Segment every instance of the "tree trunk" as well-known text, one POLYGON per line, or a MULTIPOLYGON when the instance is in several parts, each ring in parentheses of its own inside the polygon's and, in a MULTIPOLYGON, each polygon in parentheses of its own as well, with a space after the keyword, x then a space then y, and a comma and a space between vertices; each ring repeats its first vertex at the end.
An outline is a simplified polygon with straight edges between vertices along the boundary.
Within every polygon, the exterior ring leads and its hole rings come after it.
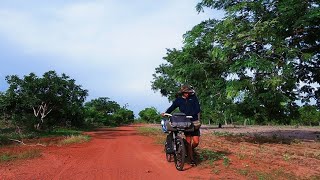
POLYGON ((42 102, 42 104, 38 107, 37 111, 33 106, 33 109, 35 117, 40 117, 40 120, 36 126, 35 124, 35 128, 38 130, 40 130, 41 123, 42 125, 44 121, 44 119, 52 110, 53 109, 48 110, 48 107, 46 103, 42 102))
POLYGON ((225 125, 228 125, 226 115, 224 113, 224 117, 225 125))

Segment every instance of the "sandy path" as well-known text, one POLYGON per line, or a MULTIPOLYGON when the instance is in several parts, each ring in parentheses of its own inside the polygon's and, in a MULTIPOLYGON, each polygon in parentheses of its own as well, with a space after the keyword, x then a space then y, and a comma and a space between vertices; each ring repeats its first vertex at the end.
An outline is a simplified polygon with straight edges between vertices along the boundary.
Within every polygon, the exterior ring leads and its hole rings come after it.
POLYGON ((0 179, 90 179, 110 179, 119 180, 126 179, 130 180, 141 179, 164 179, 168 180, 173 179, 210 179, 210 173, 205 170, 201 170, 197 167, 193 167, 186 165, 184 171, 180 172, 176 170, 173 163, 168 163, 165 159, 162 146, 154 144, 151 138, 138 135, 135 130, 135 126, 134 125, 110 129, 102 129, 98 131, 90 133, 92 140, 86 143, 59 147, 47 147, 42 152, 42 157, 34 159, 15 162, 7 164, 0 165, 0 179))

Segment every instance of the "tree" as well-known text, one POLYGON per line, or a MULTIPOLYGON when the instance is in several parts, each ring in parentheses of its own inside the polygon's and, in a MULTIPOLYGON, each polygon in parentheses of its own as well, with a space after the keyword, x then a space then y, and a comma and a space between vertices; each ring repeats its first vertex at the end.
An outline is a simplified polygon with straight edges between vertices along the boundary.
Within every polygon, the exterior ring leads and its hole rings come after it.
POLYGON ((125 124, 129 124, 134 122, 134 115, 133 111, 130 110, 124 107, 121 108, 114 113, 116 114, 113 114, 113 118, 118 121, 115 122, 118 122, 118 125, 125 124))
POLYGON ((290 123, 290 119, 294 118, 297 112, 297 101, 309 102, 313 97, 319 103, 319 90, 313 84, 319 86, 320 80, 319 62, 320 40, 320 18, 319 1, 309 0, 303 1, 297 0, 269 1, 235 0, 203 0, 196 6, 199 13, 206 7, 223 10, 227 13, 222 20, 210 19, 202 22, 194 27, 184 35, 184 45, 181 50, 167 50, 167 56, 163 58, 168 62, 159 66, 156 70, 152 84, 152 90, 159 90, 165 96, 172 100, 175 88, 185 83, 191 84, 196 88, 200 103, 204 110, 203 114, 209 118, 210 111, 226 116, 227 111, 230 117, 240 117, 244 119, 251 118, 255 123, 263 124, 273 121, 277 123, 286 124, 290 123))
POLYGON ((159 112, 153 107, 149 107, 151 108, 146 108, 143 110, 139 112, 139 117, 140 115, 141 120, 151 123, 151 122, 155 123, 160 121, 161 117, 159 112))
POLYGON ((300 108, 299 107, 300 119, 302 120, 299 122, 305 125, 319 125, 320 123, 320 112, 318 111, 316 106, 308 105, 307 105, 300 108))
POLYGON ((134 115, 133 111, 129 110, 125 107, 121 107, 117 102, 113 101, 112 101, 107 97, 100 97, 96 99, 92 99, 91 101, 85 103, 86 114, 86 118, 89 123, 94 124, 101 124, 109 126, 119 126, 117 125, 132 123, 134 119, 134 115))
POLYGON ((83 90, 80 85, 75 85, 75 80, 71 79, 65 74, 58 76, 55 71, 48 71, 41 77, 37 77, 33 72, 21 79, 15 75, 7 76, 6 79, 9 85, 9 87, 5 94, 7 104, 5 108, 7 113, 9 114, 16 125, 21 125, 28 128, 32 128, 33 126, 37 129, 52 127, 54 125, 81 125, 83 121, 82 115, 83 111, 82 107, 85 99, 88 94, 87 90, 83 90), (46 117, 50 114, 50 118, 46 117))

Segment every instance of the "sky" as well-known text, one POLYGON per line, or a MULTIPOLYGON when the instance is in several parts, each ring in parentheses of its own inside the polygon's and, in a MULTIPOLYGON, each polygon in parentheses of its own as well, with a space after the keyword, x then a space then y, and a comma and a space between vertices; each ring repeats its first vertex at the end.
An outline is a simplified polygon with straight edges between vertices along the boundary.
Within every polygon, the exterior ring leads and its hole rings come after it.
POLYGON ((166 54, 166 49, 179 48, 183 46, 183 34, 192 29, 192 27, 207 19, 218 19, 222 17, 223 13, 213 10, 207 10, 203 13, 198 13, 194 7, 201 0, 163 0, 159 1, 141 0, 124 0, 120 1, 114 0, 32 0, 1 0, 0 9, 0 91, 5 91, 8 86, 4 76, 11 75, 17 75, 22 78, 32 72, 40 77, 47 71, 54 70, 60 75, 64 73, 76 80, 76 84, 89 91, 87 101, 100 97, 107 97, 123 106, 127 105, 128 109, 133 110, 136 116, 142 110, 149 107, 155 107, 160 113, 170 106, 170 102, 158 92, 151 90, 152 75, 159 65, 166 62, 162 59, 166 54))

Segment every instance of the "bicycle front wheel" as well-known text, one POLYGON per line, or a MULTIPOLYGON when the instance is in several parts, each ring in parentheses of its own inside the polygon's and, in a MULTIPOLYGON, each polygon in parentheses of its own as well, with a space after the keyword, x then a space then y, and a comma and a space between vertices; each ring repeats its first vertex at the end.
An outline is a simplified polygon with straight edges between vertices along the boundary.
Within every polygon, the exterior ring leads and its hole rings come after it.
POLYGON ((180 171, 182 171, 184 166, 185 161, 186 151, 185 145, 182 137, 178 136, 177 135, 176 144, 176 149, 174 158, 175 162, 176 169, 180 171))

